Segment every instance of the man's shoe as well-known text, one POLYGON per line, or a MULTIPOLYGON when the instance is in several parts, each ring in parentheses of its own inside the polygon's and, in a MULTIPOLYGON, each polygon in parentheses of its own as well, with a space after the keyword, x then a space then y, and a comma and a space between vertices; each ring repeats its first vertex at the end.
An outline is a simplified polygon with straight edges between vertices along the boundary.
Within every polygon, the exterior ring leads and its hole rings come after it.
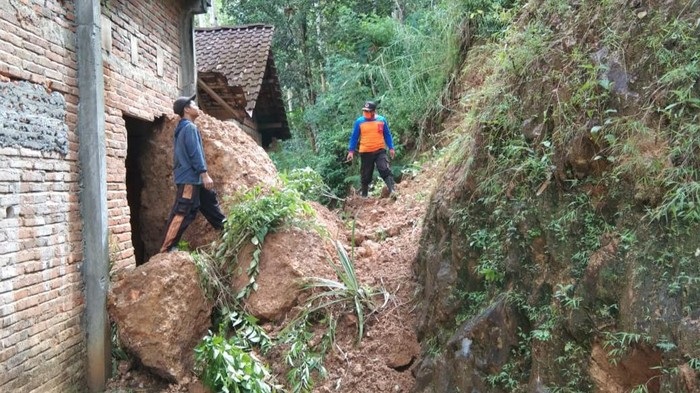
POLYGON ((393 178, 394 177, 388 177, 385 181, 386 184, 390 194, 394 193, 395 191, 395 182, 393 178))

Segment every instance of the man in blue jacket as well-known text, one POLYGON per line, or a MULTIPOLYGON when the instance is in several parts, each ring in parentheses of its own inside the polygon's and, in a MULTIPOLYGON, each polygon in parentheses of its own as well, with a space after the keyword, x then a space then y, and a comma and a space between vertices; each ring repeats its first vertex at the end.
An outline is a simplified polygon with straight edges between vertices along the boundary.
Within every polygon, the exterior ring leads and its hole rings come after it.
POLYGON ((194 220, 199 210, 215 229, 222 230, 225 217, 221 211, 213 185, 213 179, 208 175, 201 136, 193 121, 201 114, 195 101, 196 95, 189 97, 179 97, 173 104, 174 113, 178 114, 181 118, 174 132, 174 178, 177 188, 176 198, 168 219, 165 236, 160 251, 163 252, 175 250, 180 239, 186 229, 194 220))
POLYGON ((376 114, 376 104, 371 101, 366 101, 362 109, 364 115, 355 120, 348 148, 347 161, 352 161, 355 151, 359 151, 361 162, 361 197, 367 197, 369 185, 372 180, 375 164, 381 177, 387 185, 390 194, 395 197, 394 190, 395 184, 387 156, 387 147, 389 151, 389 156, 393 159, 395 155, 394 145, 387 121, 384 117, 376 114))

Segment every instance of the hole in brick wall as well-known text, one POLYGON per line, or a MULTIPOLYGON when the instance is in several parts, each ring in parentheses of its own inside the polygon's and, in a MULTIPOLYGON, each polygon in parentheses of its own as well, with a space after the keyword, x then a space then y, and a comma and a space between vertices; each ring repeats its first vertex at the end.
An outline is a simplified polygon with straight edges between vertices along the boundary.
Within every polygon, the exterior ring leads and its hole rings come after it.
MULTIPOLYGON (((146 249, 154 249, 153 245, 146 245, 143 234, 143 229, 146 224, 142 218, 142 192, 145 184, 144 180, 142 162, 142 155, 146 146, 154 135, 154 130, 162 124, 164 117, 157 119, 153 122, 150 122, 124 115, 125 124, 127 132, 127 154, 125 163, 126 169, 126 178, 127 198, 130 211, 131 238, 137 266, 147 262, 151 255, 147 255, 146 249)), ((154 246, 157 250, 158 245, 154 246)))
POLYGON ((17 207, 15 206, 8 206, 6 210, 6 218, 15 218, 17 215, 17 207))

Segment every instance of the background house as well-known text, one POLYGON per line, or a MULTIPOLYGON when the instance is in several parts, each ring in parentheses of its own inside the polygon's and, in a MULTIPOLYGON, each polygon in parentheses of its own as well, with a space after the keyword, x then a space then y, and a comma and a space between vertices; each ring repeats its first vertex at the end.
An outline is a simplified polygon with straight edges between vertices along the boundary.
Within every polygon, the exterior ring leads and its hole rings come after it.
POLYGON ((138 230, 138 219, 131 212, 137 211, 141 190, 137 160, 141 148, 166 114, 171 114, 173 98, 195 90, 192 15, 206 11, 209 0, 114 0, 108 1, 8 0, 0 15, 0 162, 0 306, 0 392, 69 392, 102 390, 109 368, 109 328, 104 307, 110 272, 135 265, 133 233, 138 230))
POLYGON ((202 28, 195 31, 195 40, 198 74, 197 84, 199 105, 205 112, 218 119, 234 121, 266 149, 274 139, 287 139, 291 136, 287 121, 282 95, 271 48, 274 27, 265 25, 256 24, 243 26, 231 27, 202 28))

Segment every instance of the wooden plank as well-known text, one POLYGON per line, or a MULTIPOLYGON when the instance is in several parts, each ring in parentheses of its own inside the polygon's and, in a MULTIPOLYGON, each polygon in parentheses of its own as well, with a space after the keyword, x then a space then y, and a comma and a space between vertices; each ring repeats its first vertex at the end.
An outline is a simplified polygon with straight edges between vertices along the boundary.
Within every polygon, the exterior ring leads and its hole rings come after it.
POLYGON ((228 112, 229 112, 234 119, 240 120, 238 112, 233 108, 210 87, 200 78, 198 78, 197 85, 203 90, 215 101, 220 105, 228 112))

